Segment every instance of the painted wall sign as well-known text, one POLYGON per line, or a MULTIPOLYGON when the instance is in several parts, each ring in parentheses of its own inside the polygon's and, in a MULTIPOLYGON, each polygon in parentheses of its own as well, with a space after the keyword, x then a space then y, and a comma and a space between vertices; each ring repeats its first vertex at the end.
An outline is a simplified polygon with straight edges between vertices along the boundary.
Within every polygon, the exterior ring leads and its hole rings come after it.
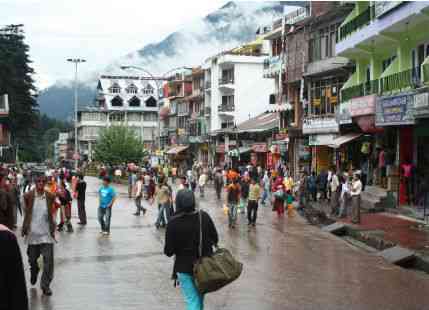
POLYGON ((378 97, 376 105, 376 119, 375 126, 380 126, 411 125, 414 124, 414 94, 409 93, 396 96, 382 97, 378 97))
POLYGON ((252 145, 252 151, 256 153, 266 153, 268 150, 267 144, 265 143, 256 143, 252 145))
POLYGON ((331 145, 335 142, 333 142, 336 137, 336 135, 334 134, 318 134, 314 135, 310 135, 309 138, 309 145, 312 146, 320 146, 324 145, 326 146, 331 145))
POLYGON ((348 102, 341 103, 338 108, 336 112, 336 121, 340 124, 351 124, 352 122, 352 118, 350 114, 350 109, 351 101, 346 101, 348 102))
POLYGON ((375 113, 376 97, 375 95, 368 95, 370 96, 365 96, 352 99, 349 108, 350 115, 353 117, 364 115, 368 115, 373 114, 375 113))
POLYGON ((398 6, 404 2, 402 1, 375 1, 374 4, 374 9, 375 15, 377 18, 388 12, 398 6))
POLYGON ((339 132, 339 125, 335 118, 334 117, 330 117, 328 118, 320 118, 308 119, 304 119, 303 126, 303 134, 310 134, 331 133, 335 133, 339 132))
POLYGON ((429 117, 429 93, 425 92, 427 93, 422 93, 414 95, 414 115, 416 118, 429 117))

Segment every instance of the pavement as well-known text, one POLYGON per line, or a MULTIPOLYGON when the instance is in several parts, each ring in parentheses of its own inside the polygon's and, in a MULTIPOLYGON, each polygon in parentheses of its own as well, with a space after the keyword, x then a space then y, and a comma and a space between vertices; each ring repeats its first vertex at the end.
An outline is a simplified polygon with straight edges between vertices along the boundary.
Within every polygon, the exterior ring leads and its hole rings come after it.
MULTIPOLYGON (((249 230, 245 216, 240 216, 238 228, 230 231, 227 226, 227 218, 222 209, 222 204, 214 199, 214 192, 210 189, 199 203, 213 218, 220 234, 220 245, 229 248, 235 256, 245 264, 242 276, 232 284, 206 297, 206 310, 224 309, 247 310, 321 309, 326 310, 346 309, 351 310, 391 309, 412 310, 429 309, 429 276, 405 269, 388 263, 380 257, 357 248, 343 240, 306 223, 299 215, 278 219, 269 207, 261 207, 256 228, 249 230)), ((125 186, 115 185, 120 195, 112 214, 111 237, 100 236, 96 215, 97 211, 97 189, 100 183, 96 178, 88 177, 87 211, 89 224, 85 227, 75 226, 75 233, 59 232, 55 249, 55 275, 52 283, 53 297, 43 297, 37 286, 33 288, 28 284, 32 310, 76 310, 83 309, 99 310, 158 309, 185 309, 179 288, 174 288, 171 278, 173 260, 163 255, 164 230, 155 230, 154 223, 157 211, 155 206, 148 206, 149 212, 144 216, 136 217, 131 214, 135 211, 134 203, 127 198, 125 186)), ((22 248, 28 282, 29 274, 24 241, 19 237, 22 248)), ((77 222, 77 209, 73 206, 73 223, 77 222)))

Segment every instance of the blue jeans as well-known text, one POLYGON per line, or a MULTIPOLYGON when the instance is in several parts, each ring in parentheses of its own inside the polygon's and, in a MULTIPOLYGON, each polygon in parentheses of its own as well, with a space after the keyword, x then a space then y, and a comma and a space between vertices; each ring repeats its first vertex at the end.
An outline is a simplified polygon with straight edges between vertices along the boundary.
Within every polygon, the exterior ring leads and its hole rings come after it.
POLYGON ((106 232, 110 233, 110 226, 112 209, 110 207, 104 208, 99 207, 98 210, 98 219, 101 226, 101 230, 104 232, 106 232))
POLYGON ((169 210, 168 208, 170 207, 169 202, 168 203, 160 204, 159 206, 159 210, 157 219, 155 225, 157 226, 155 227, 164 226, 168 223, 169 217, 169 210))
POLYGON ((239 204, 237 203, 228 203, 228 214, 229 224, 230 226, 235 225, 235 224, 237 220, 237 209, 239 204))
POLYGON ((185 300, 186 306, 186 310, 204 310, 204 296, 199 293, 195 285, 194 280, 192 275, 185 273, 179 273, 177 274, 183 296, 185 300))

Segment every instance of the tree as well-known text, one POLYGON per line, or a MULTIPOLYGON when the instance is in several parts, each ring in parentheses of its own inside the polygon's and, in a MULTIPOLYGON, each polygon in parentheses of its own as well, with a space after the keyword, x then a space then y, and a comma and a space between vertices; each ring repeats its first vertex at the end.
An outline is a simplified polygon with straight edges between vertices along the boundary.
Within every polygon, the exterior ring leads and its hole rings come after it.
POLYGON ((97 161, 114 165, 124 163, 128 163, 133 162, 137 163, 141 161, 146 154, 143 143, 137 136, 133 130, 128 127, 121 125, 117 126, 113 126, 103 129, 97 141, 94 151, 94 157, 97 161))

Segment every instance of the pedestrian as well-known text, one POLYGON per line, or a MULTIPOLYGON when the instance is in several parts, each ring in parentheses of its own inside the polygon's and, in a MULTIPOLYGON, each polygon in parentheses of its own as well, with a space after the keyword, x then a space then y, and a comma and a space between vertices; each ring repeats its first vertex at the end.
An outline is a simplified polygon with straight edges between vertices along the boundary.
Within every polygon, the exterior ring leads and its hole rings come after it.
POLYGON ((352 206, 352 223, 357 224, 361 223, 360 222, 360 209, 361 199, 362 183, 361 183, 359 174, 354 174, 354 175, 350 191, 351 192, 352 206))
POLYGON ((174 166, 171 168, 172 180, 172 184, 176 185, 174 184, 176 184, 177 172, 177 168, 178 167, 174 166))
POLYGON ((158 216, 155 225, 158 230, 161 227, 165 227, 168 223, 171 212, 170 204, 172 203, 171 198, 172 194, 167 184, 165 177, 160 178, 160 182, 156 189, 155 196, 156 194, 156 198, 158 205, 158 216))
POLYGON ((200 192, 200 197, 203 198, 204 198, 204 193, 207 180, 207 176, 205 172, 203 171, 200 176, 198 184, 200 192))
POLYGON ((149 190, 149 188, 151 180, 153 180, 153 179, 150 174, 145 172, 143 177, 144 183, 144 194, 147 200, 149 200, 149 194, 148 196, 149 190))
POLYGON ((257 183, 255 179, 251 179, 251 183, 249 187, 249 193, 247 210, 248 212, 248 225, 252 225, 255 227, 256 223, 259 200, 261 196, 261 188, 259 184, 257 183))
POLYGON ((204 296, 200 294, 196 287, 193 275, 193 269, 195 263, 199 257, 200 235, 200 228, 202 237, 202 257, 213 255, 213 247, 216 247, 218 243, 218 234, 215 226, 210 216, 204 211, 195 212, 195 198, 193 192, 187 189, 183 189, 177 193, 176 200, 176 213, 167 225, 164 250, 165 255, 169 257, 175 256, 173 271, 173 280, 178 281, 188 310, 203 310, 204 306, 204 296))
POLYGON ((112 209, 117 196, 115 189, 111 185, 111 178, 107 176, 103 178, 103 183, 99 191, 99 199, 98 216, 98 220, 100 224, 101 228, 100 234, 106 235, 106 236, 110 235, 110 228, 112 212, 112 209))
POLYGON ((83 174, 79 174, 78 177, 78 182, 76 186, 78 212, 79 220, 78 224, 81 225, 86 225, 87 223, 86 208, 85 204, 86 196, 86 189, 87 185, 85 181, 84 182, 84 178, 83 174))
POLYGON ((307 197, 308 197, 307 192, 308 194, 307 188, 308 190, 307 180, 308 182, 306 171, 302 171, 299 182, 298 192, 299 200, 299 208, 302 209, 304 208, 308 200, 307 197))
POLYGON ((241 192, 240 206, 239 204, 240 213, 243 214, 245 213, 245 208, 246 208, 248 204, 248 200, 250 183, 250 179, 252 179, 254 178, 250 178, 248 175, 244 175, 241 179, 240 190, 241 188, 240 194, 241 192))
POLYGON ((234 178, 233 178, 231 183, 227 186, 226 191, 226 205, 228 209, 229 228, 235 228, 237 217, 237 209, 239 205, 240 201, 240 195, 241 189, 239 183, 238 177, 234 178))
POLYGON ((221 194, 222 188, 224 185, 223 177, 222 173, 220 169, 217 169, 215 173, 214 179, 214 183, 216 194, 217 199, 220 200, 221 200, 221 194))
POLYGON ((317 172, 313 171, 312 172, 308 179, 308 192, 309 192, 311 197, 314 202, 317 202, 317 186, 316 177, 316 173, 317 172))
POLYGON ((369 168, 369 161, 368 159, 364 159, 361 165, 361 177, 362 187, 362 191, 364 191, 366 186, 368 182, 369 168))
POLYGON ((270 200, 270 193, 271 183, 270 178, 268 174, 268 171, 265 171, 264 175, 261 182, 263 187, 263 195, 261 200, 261 204, 264 206, 266 203, 267 199, 270 200))
POLYGON ((71 222, 71 209, 72 197, 70 192, 64 180, 62 180, 60 184, 59 190, 57 191, 60 204, 61 212, 63 221, 59 224, 58 228, 59 232, 63 230, 64 223, 68 232, 73 232, 73 228, 71 222))
POLYGON ((8 190, 7 178, 4 174, 0 174, 0 224, 4 225, 10 229, 14 229, 14 207, 13 203, 12 198, 8 190))
POLYGON ((189 189, 189 185, 187 181, 187 177, 185 176, 184 176, 180 177, 180 179, 179 190, 184 189, 189 189))
POLYGON ((9 310, 28 310, 29 308, 26 283, 21 253, 15 234, 4 225, 0 224, 0 305, 0 309, 9 310))
POLYGON ((277 212, 278 217, 282 217, 284 214, 284 212, 285 190, 282 178, 281 176, 277 177, 274 183, 272 191, 274 196, 273 211, 277 212))
POLYGON ((133 214, 136 216, 140 216, 140 214, 142 211, 144 216, 145 215, 147 210, 142 205, 142 201, 144 189, 144 179, 143 175, 140 175, 137 180, 135 184, 135 198, 136 212, 133 214))
POLYGON ((130 168, 129 167, 128 176, 128 196, 131 200, 132 196, 133 190, 135 186, 137 179, 137 177, 134 171, 130 168))
POLYGON ((347 216, 349 200, 350 200, 350 188, 348 180, 349 179, 345 176, 342 177, 341 186, 340 203, 339 218, 343 218, 347 216))
POLYGON ((43 258, 43 271, 40 283, 41 289, 44 295, 48 296, 52 295, 52 291, 50 287, 54 274, 54 252, 55 230, 55 223, 52 214, 53 203, 55 195, 45 190, 45 185, 46 181, 45 177, 39 177, 36 182, 36 188, 25 194, 24 198, 25 206, 24 219, 22 227, 22 236, 26 238, 28 245, 27 251, 31 275, 30 281, 33 286, 37 283, 39 270, 38 260, 41 255, 43 258))
POLYGON ((331 196, 330 200, 331 210, 330 214, 335 216, 338 215, 339 211, 339 206, 338 191, 340 188, 340 184, 338 176, 335 170, 332 171, 332 172, 330 184, 330 190, 331 196))
POLYGON ((327 172, 324 170, 322 170, 317 178, 317 183, 319 188, 318 188, 320 193, 320 197, 322 200, 326 200, 327 198, 327 192, 328 176, 327 172))

